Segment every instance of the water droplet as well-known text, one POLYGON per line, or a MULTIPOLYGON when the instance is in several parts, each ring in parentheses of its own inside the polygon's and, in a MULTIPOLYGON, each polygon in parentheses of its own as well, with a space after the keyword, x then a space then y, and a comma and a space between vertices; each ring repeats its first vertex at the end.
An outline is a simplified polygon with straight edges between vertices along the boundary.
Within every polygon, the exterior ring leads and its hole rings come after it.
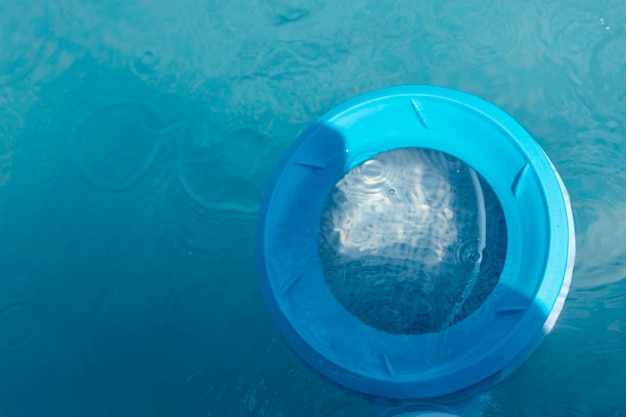
POLYGON ((468 261, 475 265, 477 263, 481 260, 482 256, 480 252, 476 251, 469 251, 467 255, 468 261))
POLYGON ((144 49, 142 52, 140 48, 136 61, 132 64, 132 68, 137 75, 141 76, 149 73, 153 71, 158 66, 159 62, 159 58, 149 49, 144 49))
POLYGON ((606 29, 608 32, 610 30, 610 26, 606 26, 605 30, 606 29))
POLYGON ((395 194, 395 189, 391 188, 390 190, 389 188, 389 194, 393 194, 391 195, 395 194))

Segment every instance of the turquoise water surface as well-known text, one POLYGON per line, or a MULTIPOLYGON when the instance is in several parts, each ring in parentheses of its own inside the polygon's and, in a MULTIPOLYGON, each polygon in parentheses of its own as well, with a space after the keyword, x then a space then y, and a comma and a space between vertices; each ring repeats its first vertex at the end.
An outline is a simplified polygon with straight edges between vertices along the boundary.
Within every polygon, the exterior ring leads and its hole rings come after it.
POLYGON ((577 231, 577 261, 570 295, 554 331, 524 366, 494 392, 486 416, 626 417, 626 99, 626 4, 621 0, 436 0, 383 2, 371 0, 149 0, 0 0, 0 371, 0 417, 374 416, 368 402, 331 385, 301 364, 280 339, 260 298, 254 262, 254 228, 260 201, 272 170, 297 134, 338 103, 369 90, 399 84, 432 84, 468 91, 500 106, 530 131, 554 162, 571 194, 577 231))

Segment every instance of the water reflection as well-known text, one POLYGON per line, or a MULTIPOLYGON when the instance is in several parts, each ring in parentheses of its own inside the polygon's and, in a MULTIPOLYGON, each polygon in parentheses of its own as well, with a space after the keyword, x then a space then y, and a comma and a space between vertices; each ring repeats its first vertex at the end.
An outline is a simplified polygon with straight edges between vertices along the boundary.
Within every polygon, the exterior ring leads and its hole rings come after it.
POLYGON ((484 179, 468 165, 453 157, 438 151, 414 148, 396 150, 380 154, 351 170, 338 183, 327 199, 319 237, 319 251, 327 283, 344 307, 371 326, 393 333, 408 334, 438 332, 465 318, 479 307, 497 283, 505 261, 507 236, 504 214, 496 196, 484 179))

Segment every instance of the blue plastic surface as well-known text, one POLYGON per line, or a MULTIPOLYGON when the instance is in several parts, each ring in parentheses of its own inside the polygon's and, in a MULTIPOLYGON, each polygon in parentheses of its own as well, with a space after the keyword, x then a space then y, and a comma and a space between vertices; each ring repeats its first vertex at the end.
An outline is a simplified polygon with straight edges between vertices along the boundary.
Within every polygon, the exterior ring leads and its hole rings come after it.
POLYGON ((375 91, 353 99, 331 111, 301 135, 281 162, 268 188, 259 219, 258 242, 258 259, 262 292, 279 330, 290 346, 312 367, 335 382, 352 390, 379 397, 403 399, 423 399, 453 395, 485 381, 498 381, 498 375, 526 357, 551 327, 567 293, 574 254, 573 224, 566 191, 548 158, 531 136, 505 112, 477 97, 454 90, 429 86, 402 86, 375 91), (410 147, 423 147, 445 152, 469 164, 487 180, 499 199, 505 214, 508 233, 506 261, 497 286, 481 307, 464 320, 438 333, 411 335, 390 334, 365 325, 343 308, 325 285, 317 253, 317 235, 324 202, 331 189, 350 169, 382 152, 410 147))

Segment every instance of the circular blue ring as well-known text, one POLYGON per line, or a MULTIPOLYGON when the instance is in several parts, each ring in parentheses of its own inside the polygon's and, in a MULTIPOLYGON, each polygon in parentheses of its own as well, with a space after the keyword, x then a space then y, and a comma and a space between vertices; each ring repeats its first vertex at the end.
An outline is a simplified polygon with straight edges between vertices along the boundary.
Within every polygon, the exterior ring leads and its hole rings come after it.
POLYGON ((262 295, 283 338, 311 367, 340 385, 365 394, 395 399, 428 399, 456 395, 474 387, 497 382, 526 358, 554 325, 569 290, 575 252, 573 221, 567 191, 554 167, 537 143, 515 120, 495 106, 475 96, 455 90, 431 86, 399 86, 375 91, 352 99, 332 110, 301 134, 284 157, 273 175, 261 206, 257 236, 257 259, 262 295), (381 152, 410 147, 430 148, 450 154, 470 165, 490 184, 499 199, 505 214, 508 234, 506 261, 498 283, 483 305, 462 321, 438 333, 411 335, 389 334, 366 325, 342 307, 326 286, 317 252, 319 224, 325 200, 333 187, 351 169, 381 152))

